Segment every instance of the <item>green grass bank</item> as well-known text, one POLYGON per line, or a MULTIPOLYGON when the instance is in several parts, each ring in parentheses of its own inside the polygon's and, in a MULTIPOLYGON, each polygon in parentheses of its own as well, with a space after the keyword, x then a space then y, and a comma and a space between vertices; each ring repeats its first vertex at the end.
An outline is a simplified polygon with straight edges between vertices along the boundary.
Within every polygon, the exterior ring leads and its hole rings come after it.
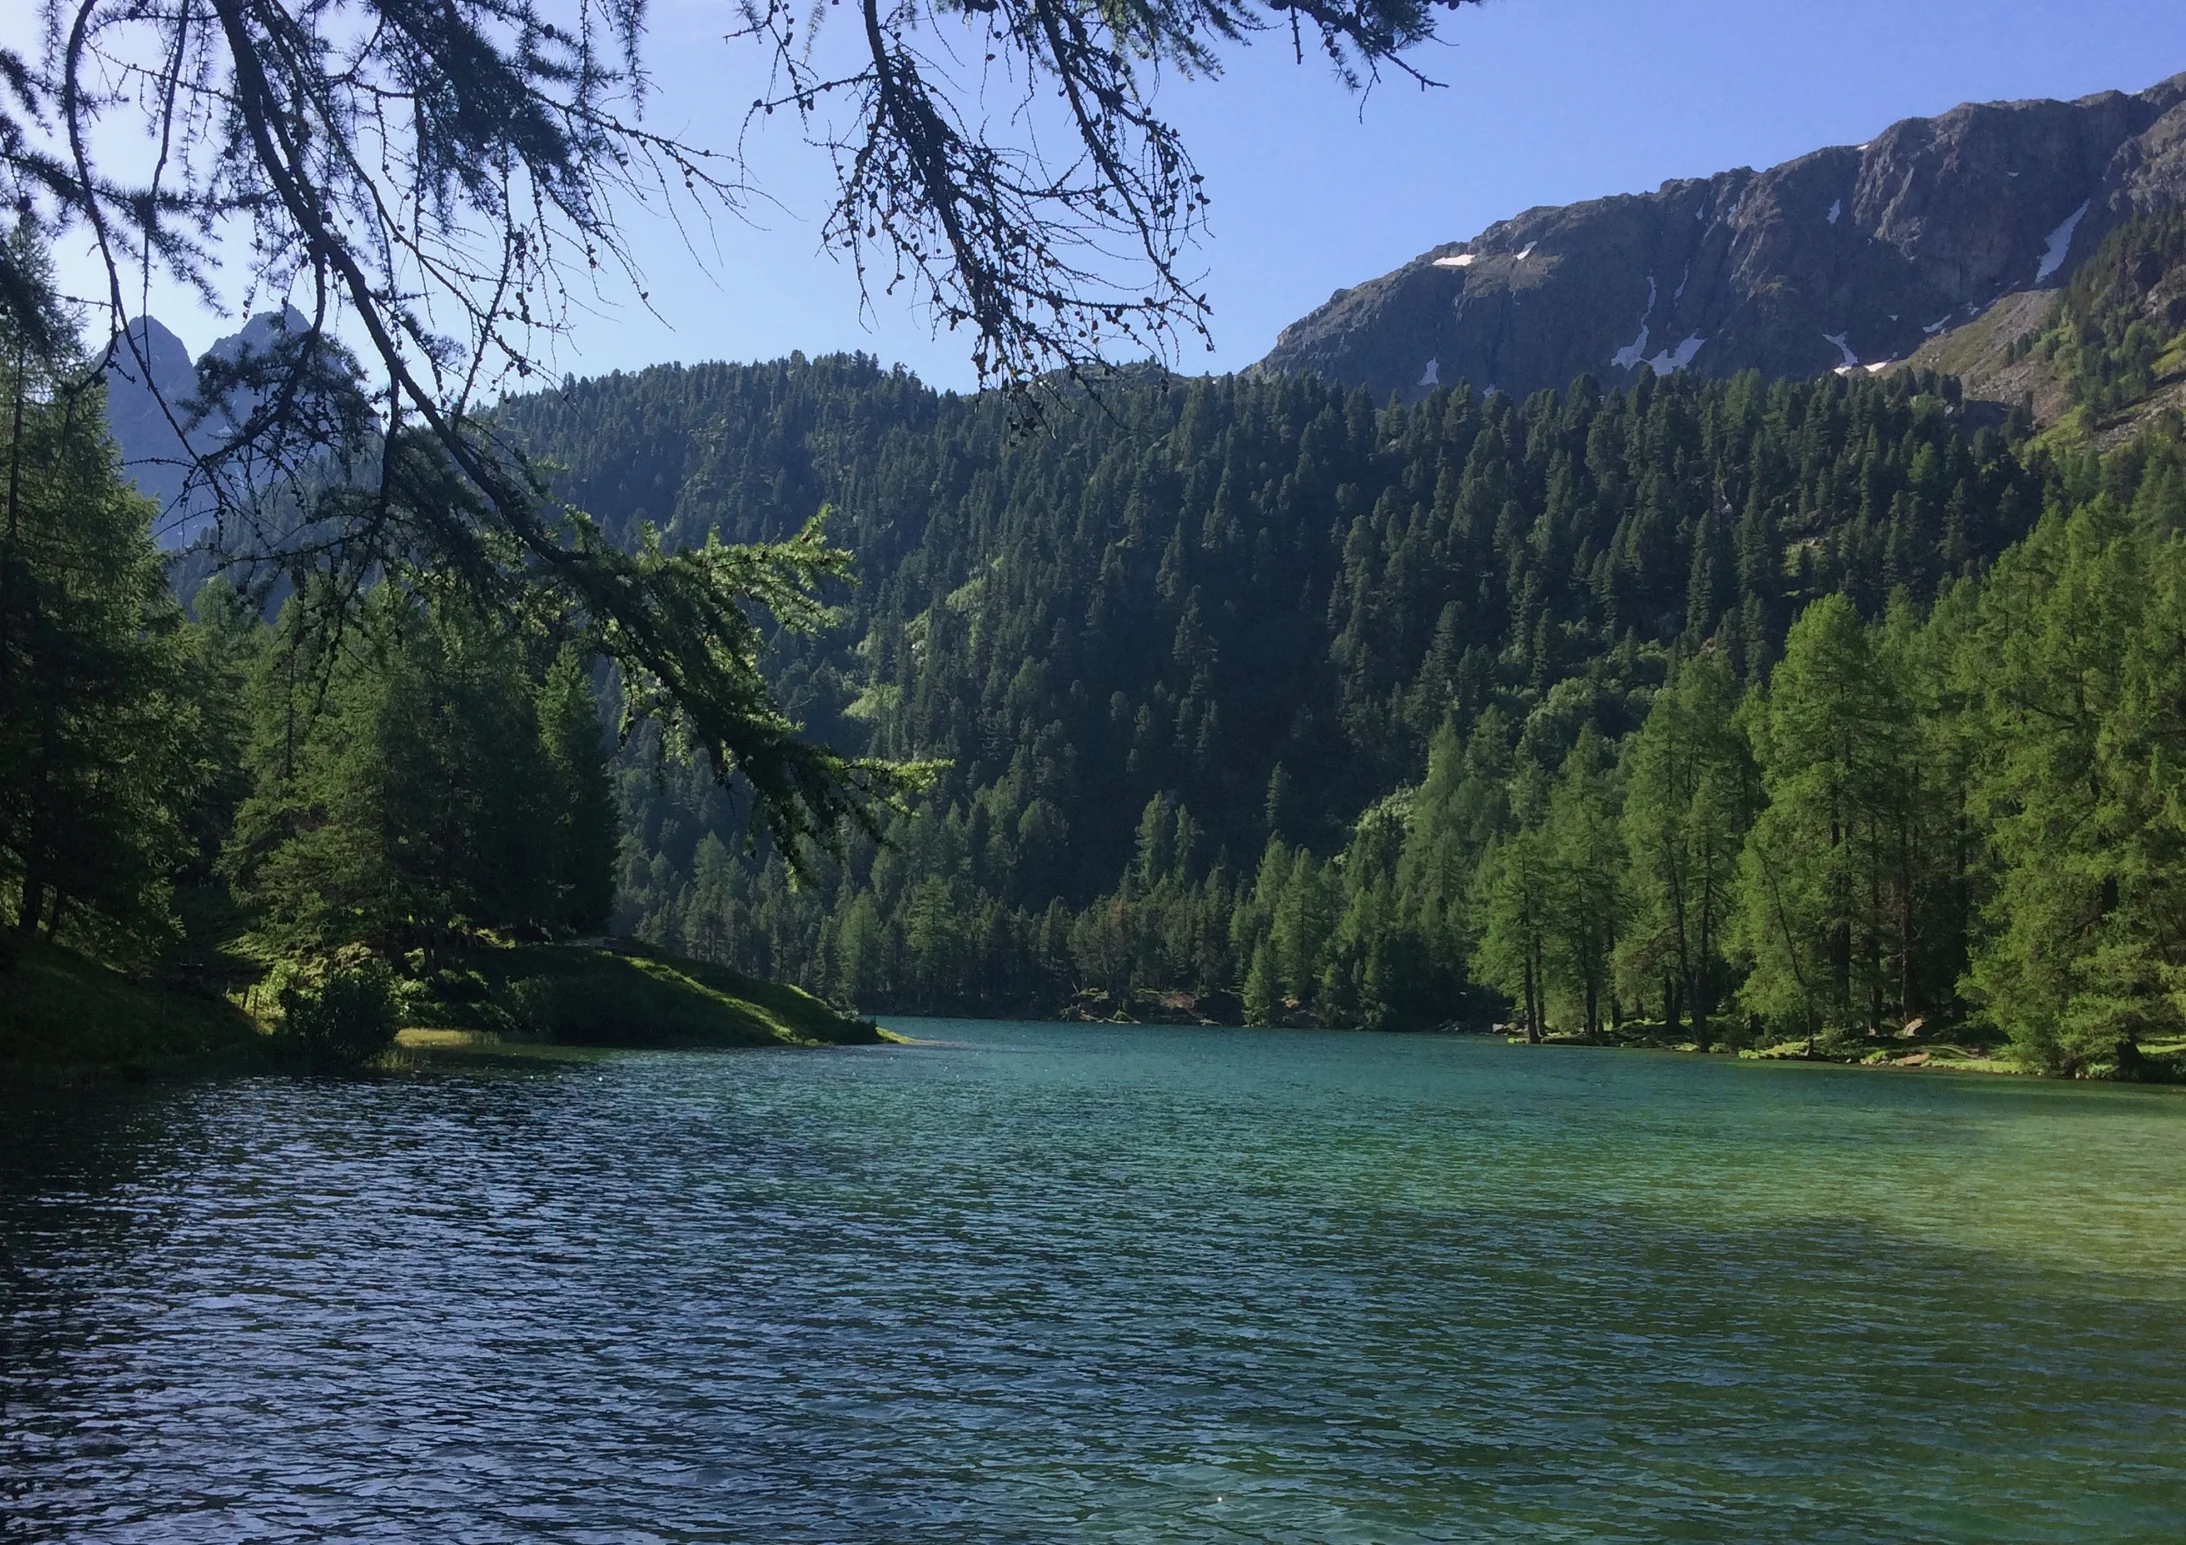
MULTIPOLYGON (((681 1048, 876 1044, 882 1037, 874 1024, 849 1017, 801 989, 622 941, 607 944, 524 945, 473 952, 455 969, 434 974, 414 994, 404 1016, 409 1032, 457 1032, 486 1041, 610 1047, 681 1048)), ((432 1039, 413 1033, 407 1036, 408 1045, 456 1045, 444 1033, 432 1039)))
POLYGON ((249 1062, 265 1057, 269 1038, 257 1020, 227 999, 136 979, 42 939, 11 939, 0 959, 0 1076, 64 1078, 99 1074, 133 1076, 249 1062))
MULTIPOLYGON (((502 1047, 723 1048, 875 1044, 885 1038, 875 1025, 845 1015, 797 988, 620 942, 582 945, 529 944, 474 949, 449 968, 401 984, 401 1049, 438 1056, 502 1047)), ((286 1050, 277 1022, 224 997, 133 977, 41 939, 12 941, 0 963, 0 1078, 41 1082, 140 1078, 280 1065, 286 1050)), ((273 994, 239 995, 256 1008, 273 994)))

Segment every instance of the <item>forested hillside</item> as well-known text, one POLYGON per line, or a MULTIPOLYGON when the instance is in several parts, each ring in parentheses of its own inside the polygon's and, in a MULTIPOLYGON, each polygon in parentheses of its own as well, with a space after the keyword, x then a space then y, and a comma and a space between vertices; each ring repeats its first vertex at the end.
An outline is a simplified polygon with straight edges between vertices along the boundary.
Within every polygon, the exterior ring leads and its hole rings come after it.
MULTIPOLYGON (((2005 813, 2035 799, 1994 784, 2019 742, 1982 737, 2028 707, 1995 674, 2075 562, 2139 565, 2153 606, 2181 487, 2169 453, 2097 461, 2027 453, 2027 423, 1985 419, 1945 380, 1908 374, 1773 384, 1671 378, 1515 400, 1458 389, 1400 408, 1301 378, 1133 384, 1016 436, 1000 403, 933 395, 857 359, 647 371, 509 405, 508 420, 570 473, 569 493, 614 528, 651 520, 673 541, 777 534, 824 501, 863 575, 832 635, 784 642, 777 665, 798 713, 849 748, 949 763, 919 810, 796 887, 778 857, 744 848, 742 810, 699 769, 628 755, 619 927, 876 1008, 1052 1012, 1064 1005, 1174 1010, 1399 1027, 1512 1016, 1537 1032, 1645 1014, 1698 1038, 1846 1034, 2028 998, 2025 973, 1998 953, 2017 924, 2001 912, 2015 861, 2005 813), (2051 506, 2057 526, 2005 568, 2018 590, 1973 585, 2051 506)), ((2054 1002, 2029 1054, 2058 1067, 2114 1056, 2109 1030, 2058 1049, 2054 1002)))
POLYGON ((2136 419, 2180 404, 2180 383, 2186 379, 2186 210, 2129 222, 2107 239, 2066 288, 2047 327, 2016 345, 2015 352, 2036 357, 2054 366, 2071 401, 2096 426, 2128 410, 2136 419))

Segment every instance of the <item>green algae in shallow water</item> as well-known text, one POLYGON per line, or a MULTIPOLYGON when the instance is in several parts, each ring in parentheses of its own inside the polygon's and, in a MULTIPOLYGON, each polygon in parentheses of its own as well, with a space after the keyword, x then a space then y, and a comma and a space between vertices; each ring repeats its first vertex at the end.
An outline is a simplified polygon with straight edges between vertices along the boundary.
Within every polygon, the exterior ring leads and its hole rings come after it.
POLYGON ((615 1055, 566 1066, 363 1082, 259 1080, 10 1107, 0 1131, 0 1237, 11 1263, 0 1454, 16 1535, 28 1539, 420 1537, 952 1541, 1198 1540, 2175 1541, 2185 1509, 2186 1102, 2177 1091, 2072 1087, 1447 1040, 926 1022, 898 1026, 927 1044, 821 1052, 615 1055))

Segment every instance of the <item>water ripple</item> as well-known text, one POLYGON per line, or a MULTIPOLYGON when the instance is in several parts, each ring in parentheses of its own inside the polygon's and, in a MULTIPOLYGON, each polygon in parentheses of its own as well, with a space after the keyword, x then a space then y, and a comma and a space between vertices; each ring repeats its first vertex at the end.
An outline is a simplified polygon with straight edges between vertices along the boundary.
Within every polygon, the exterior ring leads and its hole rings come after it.
POLYGON ((2186 1359, 2175 1332, 2186 1291, 2186 1101, 2160 1093, 1839 1074, 1448 1041, 946 1025, 947 1046, 820 1054, 632 1055, 529 1072, 445 1072, 370 1082, 258 1080, 0 1108, 0 1484, 7 1540, 858 1541, 2176 1540, 2186 1517, 2186 1359))

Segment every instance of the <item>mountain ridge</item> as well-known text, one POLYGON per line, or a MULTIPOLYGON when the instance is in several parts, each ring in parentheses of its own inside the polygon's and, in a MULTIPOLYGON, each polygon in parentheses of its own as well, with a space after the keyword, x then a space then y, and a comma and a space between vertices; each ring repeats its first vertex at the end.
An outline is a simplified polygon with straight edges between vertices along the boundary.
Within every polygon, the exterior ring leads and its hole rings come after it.
POLYGON ((214 521, 215 500, 210 488, 192 484, 191 473, 197 459, 222 447, 254 402, 249 392, 230 392, 224 400, 210 404, 199 401, 201 374, 209 362, 228 362, 269 351, 283 335, 301 333, 308 324, 293 306, 255 314, 193 359, 186 344, 154 316, 131 317, 108 343, 103 362, 109 425, 121 453, 123 474, 159 507, 153 530, 160 547, 174 551, 188 546, 214 521))
POLYGON ((1387 274, 1343 291, 1287 329, 1250 374, 1304 371, 1410 400, 1459 381, 1522 395, 1591 374, 1611 386, 1685 367, 1722 378, 1750 368, 1778 378, 1883 366, 1976 319, 2008 294, 2060 286, 2113 228, 2133 215, 2186 202, 2186 72, 2133 95, 2112 90, 2075 100, 1966 104, 1933 118, 1906 118, 1859 146, 1825 147, 1763 171, 1742 168, 1664 183, 1656 191, 1529 209, 1465 241, 1440 244, 1387 274))

